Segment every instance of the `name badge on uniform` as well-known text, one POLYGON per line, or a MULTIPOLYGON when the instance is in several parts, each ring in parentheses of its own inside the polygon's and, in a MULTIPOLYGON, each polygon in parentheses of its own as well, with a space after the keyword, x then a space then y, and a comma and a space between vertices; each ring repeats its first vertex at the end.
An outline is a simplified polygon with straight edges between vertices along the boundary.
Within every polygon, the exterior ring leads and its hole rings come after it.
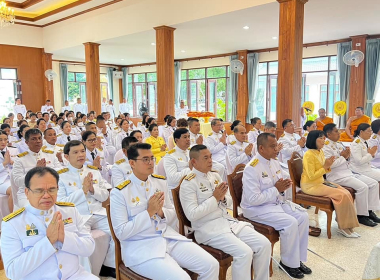
POLYGON ((29 236, 33 236, 38 235, 38 229, 36 229, 36 226, 32 223, 31 225, 27 224, 26 227, 26 235, 29 236))
POLYGON ((64 225, 70 224, 74 222, 73 221, 72 218, 68 218, 63 220, 64 225))
POLYGON ((216 180, 215 179, 214 184, 218 185, 220 183, 218 182, 220 181, 216 180))
POLYGON ((97 184, 98 182, 98 180, 96 178, 94 181, 93 179, 93 184, 97 184))
POLYGON ((182 158, 178 158, 179 161, 182 161, 182 158))
POLYGON ((140 200, 138 196, 135 197, 137 198, 132 198, 131 202, 136 205, 134 206, 136 206, 139 204, 140 200))
POLYGON ((280 174, 281 172, 281 170, 276 171, 276 174, 280 174))
POLYGON ((156 193, 162 192, 157 188, 155 192, 156 193))
POLYGON ((267 178, 268 176, 269 175, 265 172, 262 172, 262 178, 267 178))
POLYGON ((207 191, 207 189, 201 182, 200 184, 200 190, 203 192, 207 191))

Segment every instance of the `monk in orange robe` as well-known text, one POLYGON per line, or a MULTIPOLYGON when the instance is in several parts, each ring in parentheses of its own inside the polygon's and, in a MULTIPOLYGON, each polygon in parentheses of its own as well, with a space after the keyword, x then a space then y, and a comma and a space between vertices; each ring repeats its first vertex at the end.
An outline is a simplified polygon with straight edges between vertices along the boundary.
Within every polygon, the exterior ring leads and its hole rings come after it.
POLYGON ((319 118, 316 119, 315 122, 317 126, 317 130, 319 130, 323 131, 324 126, 327 124, 333 123, 333 119, 329 117, 326 116, 326 112, 324 108, 322 108, 318 110, 319 118))
POLYGON ((363 123, 367 123, 371 126, 371 118, 365 115, 364 114, 364 108, 362 107, 357 107, 355 111, 355 116, 349 118, 346 125, 345 132, 341 133, 340 140, 340 141, 345 142, 352 142, 354 138, 353 135, 359 124, 363 123))

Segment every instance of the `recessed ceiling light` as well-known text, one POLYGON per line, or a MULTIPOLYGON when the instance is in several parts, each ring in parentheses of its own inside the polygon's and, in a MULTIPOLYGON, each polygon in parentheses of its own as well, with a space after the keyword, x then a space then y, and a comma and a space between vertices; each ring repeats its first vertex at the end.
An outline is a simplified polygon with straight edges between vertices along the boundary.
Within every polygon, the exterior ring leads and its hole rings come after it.
POLYGON ((120 59, 123 61, 124 61, 124 59, 120 59))
POLYGON ((187 52, 185 50, 181 50, 182 54, 183 53, 187 52))
POLYGON ((271 38, 274 40, 276 40, 278 38, 274 36, 274 37, 271 38))
POLYGON ((243 29, 248 30, 249 28, 249 26, 244 26, 243 29))
POLYGON ((157 45, 155 43, 151 43, 152 47, 153 46, 157 45))

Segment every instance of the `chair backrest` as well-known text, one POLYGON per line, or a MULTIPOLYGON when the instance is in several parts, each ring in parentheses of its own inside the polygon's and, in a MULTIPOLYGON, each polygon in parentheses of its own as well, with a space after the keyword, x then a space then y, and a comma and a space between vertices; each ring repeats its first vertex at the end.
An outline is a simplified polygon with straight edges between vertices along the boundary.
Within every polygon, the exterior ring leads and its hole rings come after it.
POLYGON ((162 157, 158 164, 157 163, 156 169, 156 173, 159 175, 165 176, 166 178, 166 174, 164 166, 165 157, 162 157))
POLYGON ((243 171, 245 167, 245 164, 239 164, 232 173, 228 175, 228 184, 231 196, 233 200, 233 217, 236 218, 238 217, 238 208, 240 205, 242 197, 243 188, 242 179, 243 175, 243 171))
POLYGON ((185 235, 185 226, 190 227, 191 227, 191 223, 187 218, 183 210, 180 200, 180 187, 183 181, 186 176, 184 176, 180 181, 178 186, 176 188, 172 189, 173 202, 176 210, 178 221, 179 219, 179 233, 183 235, 185 235))
POLYGON ((114 157, 114 162, 118 161, 118 160, 122 159, 124 154, 122 149, 121 149, 117 151, 114 157))
POLYGON ((226 162, 227 175, 231 174, 233 171, 234 171, 232 166, 229 160, 228 154, 227 152, 225 156, 226 162))
POLYGON ((288 161, 288 165, 290 177, 293 182, 292 191, 292 200, 295 201, 296 189, 296 187, 300 187, 301 176, 303 171, 303 167, 302 156, 297 152, 293 152, 293 153, 291 157, 288 161))
POLYGON ((110 230, 115 246, 115 253, 116 277, 117 275, 116 279, 120 279, 120 276, 119 265, 122 264, 121 249, 120 241, 118 239, 115 234, 112 224, 110 209, 110 204, 107 204, 106 207, 107 217, 110 230))

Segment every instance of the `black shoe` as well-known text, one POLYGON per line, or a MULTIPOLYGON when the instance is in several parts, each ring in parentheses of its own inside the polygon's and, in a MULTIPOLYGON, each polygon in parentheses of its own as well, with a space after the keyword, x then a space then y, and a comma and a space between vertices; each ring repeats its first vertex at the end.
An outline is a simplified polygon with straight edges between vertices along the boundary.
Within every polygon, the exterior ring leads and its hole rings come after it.
POLYGON ((363 225, 371 227, 373 227, 377 225, 377 223, 376 223, 371 219, 367 216, 363 216, 359 215, 361 216, 358 215, 358 222, 363 225))
POLYGON ((380 219, 376 214, 376 213, 370 210, 369 212, 369 216, 368 218, 374 222, 376 223, 380 223, 380 219))
POLYGON ((298 268, 291 268, 285 265, 280 261, 280 269, 284 270, 292 277, 298 279, 300 279, 304 278, 304 273, 298 268))
POLYGON ((301 262, 300 261, 300 265, 299 269, 302 273, 307 274, 311 274, 312 272, 312 270, 304 264, 301 262))
POLYGON ((111 277, 116 278, 116 272, 115 268, 110 267, 103 265, 102 265, 99 275, 99 276, 106 277, 111 277))

